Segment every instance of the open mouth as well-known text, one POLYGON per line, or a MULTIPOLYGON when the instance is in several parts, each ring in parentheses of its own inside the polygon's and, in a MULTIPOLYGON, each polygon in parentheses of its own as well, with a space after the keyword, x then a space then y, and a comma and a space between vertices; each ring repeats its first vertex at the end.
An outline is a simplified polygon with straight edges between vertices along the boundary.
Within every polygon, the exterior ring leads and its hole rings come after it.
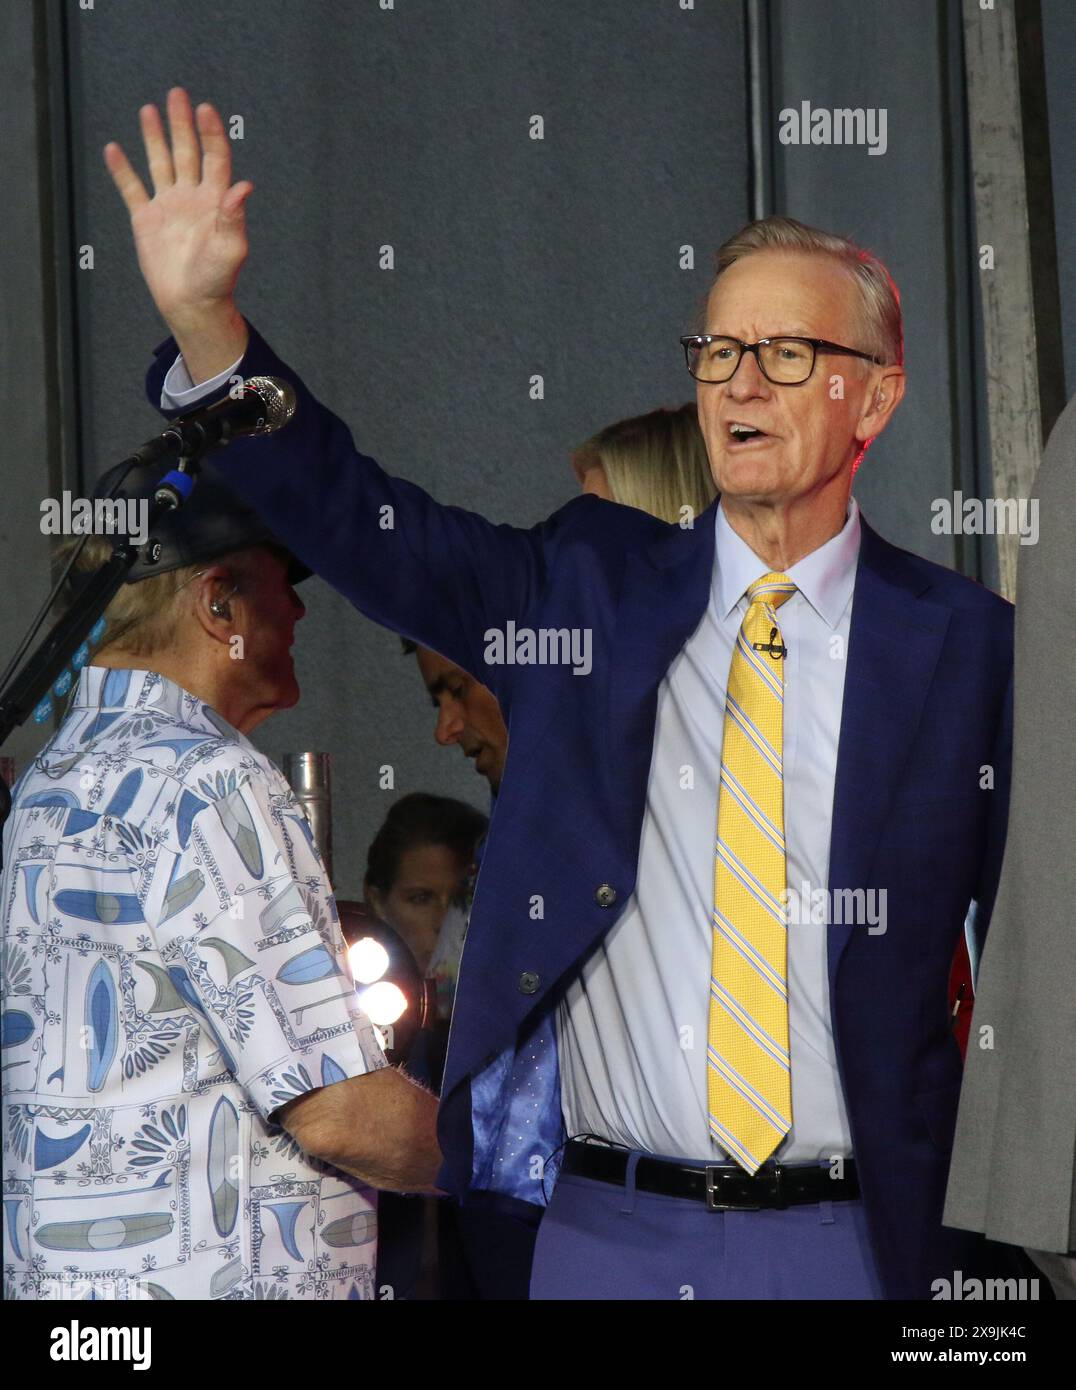
POLYGON ((727 442, 729 447, 734 450, 771 440, 772 436, 754 426, 745 422, 731 421, 727 427, 727 442))

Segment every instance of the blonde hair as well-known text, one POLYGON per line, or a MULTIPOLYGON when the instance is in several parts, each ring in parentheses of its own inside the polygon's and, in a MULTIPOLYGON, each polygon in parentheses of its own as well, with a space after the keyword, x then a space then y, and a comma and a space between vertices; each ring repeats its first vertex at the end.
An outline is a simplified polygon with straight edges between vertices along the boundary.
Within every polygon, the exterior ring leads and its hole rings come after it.
POLYGON ((573 452, 572 461, 578 477, 595 465, 602 465, 614 501, 646 511, 668 522, 679 522, 687 505, 695 516, 706 510, 716 495, 705 445, 699 426, 696 403, 691 402, 674 409, 662 408, 608 425, 573 452))
MULTIPOLYGON (((248 547, 131 583, 124 583, 113 597, 104 613, 107 625, 98 641, 90 645, 90 658, 105 651, 142 658, 151 657, 169 649, 176 639, 179 613, 178 596, 181 589, 203 570, 217 564, 227 565, 238 584, 245 571, 244 559, 251 551, 248 547)), ((114 550, 114 542, 106 537, 90 534, 65 585, 63 596, 64 608, 69 605, 85 581, 84 576, 105 564, 114 550)), ((63 569, 82 537, 74 536, 61 541, 56 552, 59 567, 63 569)))
MULTIPOLYGON (((899 291, 881 260, 849 238, 832 234, 783 216, 771 216, 747 224, 722 244, 716 254, 714 285, 729 267, 746 256, 766 251, 778 251, 830 256, 851 277, 859 293, 858 330, 862 341, 847 344, 879 357, 885 364, 903 364, 903 330, 899 291)), ((865 372, 869 364, 860 362, 865 372)))

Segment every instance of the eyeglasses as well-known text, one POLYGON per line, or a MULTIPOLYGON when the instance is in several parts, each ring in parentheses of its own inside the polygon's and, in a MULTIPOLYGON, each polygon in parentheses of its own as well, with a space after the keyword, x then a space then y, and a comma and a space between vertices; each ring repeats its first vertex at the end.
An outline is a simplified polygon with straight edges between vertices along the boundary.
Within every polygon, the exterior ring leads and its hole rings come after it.
POLYGON ((798 385, 806 382, 814 370, 816 355, 819 351, 854 356, 882 366, 884 359, 826 340, 794 336, 762 339, 752 344, 727 336, 701 334, 682 336, 680 340, 684 348, 688 371, 696 380, 706 383, 720 383, 730 380, 737 370, 744 352, 753 353, 764 376, 773 384, 798 385))

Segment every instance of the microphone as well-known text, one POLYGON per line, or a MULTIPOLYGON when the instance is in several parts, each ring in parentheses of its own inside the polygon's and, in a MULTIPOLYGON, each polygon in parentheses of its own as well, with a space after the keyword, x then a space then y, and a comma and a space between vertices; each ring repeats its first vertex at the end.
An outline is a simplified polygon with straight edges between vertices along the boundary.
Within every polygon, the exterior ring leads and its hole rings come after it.
POLYGON ((295 414, 297 399, 293 386, 281 379, 267 376, 254 376, 245 380, 239 397, 228 396, 213 405, 195 409, 170 421, 164 432, 142 446, 132 457, 139 464, 151 463, 175 454, 183 458, 229 443, 232 439, 268 435, 284 427, 295 414))
POLYGON ((774 626, 771 629, 768 643, 752 642, 752 649, 766 652, 776 661, 787 657, 788 647, 782 642, 776 644, 774 640, 778 634, 778 628, 774 626))

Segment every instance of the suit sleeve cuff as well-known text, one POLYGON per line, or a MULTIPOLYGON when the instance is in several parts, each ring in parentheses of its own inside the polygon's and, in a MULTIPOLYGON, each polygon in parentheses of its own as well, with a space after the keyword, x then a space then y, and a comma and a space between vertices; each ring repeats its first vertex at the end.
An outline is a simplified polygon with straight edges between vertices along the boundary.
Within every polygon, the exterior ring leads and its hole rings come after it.
POLYGON ((161 409, 167 412, 185 412, 226 385, 231 377, 236 375, 243 358, 241 357, 219 374, 198 385, 193 384, 182 355, 178 355, 164 378, 161 394, 161 409))

